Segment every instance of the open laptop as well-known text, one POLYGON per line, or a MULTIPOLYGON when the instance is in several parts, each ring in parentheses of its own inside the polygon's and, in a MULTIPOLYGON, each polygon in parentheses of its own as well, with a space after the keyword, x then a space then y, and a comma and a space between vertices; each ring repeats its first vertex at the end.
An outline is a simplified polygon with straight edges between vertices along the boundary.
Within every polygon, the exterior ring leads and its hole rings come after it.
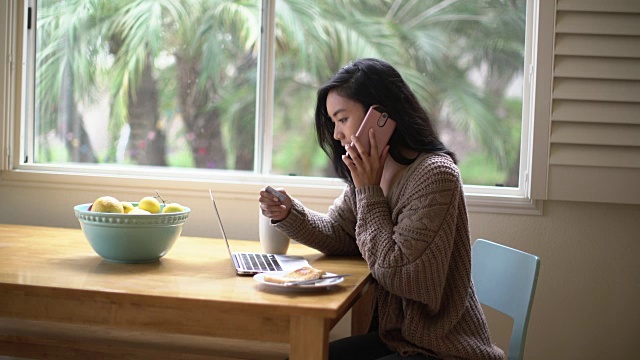
POLYGON ((211 189, 209 189, 210 196, 222 235, 227 247, 228 252, 233 262, 237 275, 253 275, 259 273, 274 271, 292 271, 309 265, 308 261, 303 257, 299 256, 257 253, 235 252, 231 251, 230 245, 223 226, 222 221, 213 196, 211 189))

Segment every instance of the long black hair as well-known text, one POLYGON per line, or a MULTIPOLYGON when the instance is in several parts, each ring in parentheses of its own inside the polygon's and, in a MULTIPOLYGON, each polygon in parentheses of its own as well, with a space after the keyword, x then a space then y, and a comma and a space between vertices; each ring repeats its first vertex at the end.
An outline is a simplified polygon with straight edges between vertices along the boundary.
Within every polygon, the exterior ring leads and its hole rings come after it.
POLYGON ((364 58, 353 62, 339 70, 329 81, 318 90, 315 117, 316 132, 318 143, 332 161, 336 174, 341 178, 349 183, 353 183, 350 172, 341 158, 346 152, 339 140, 334 139, 334 125, 327 111, 326 102, 329 93, 334 90, 338 96, 344 97, 361 104, 366 111, 373 105, 382 105, 388 112, 390 117, 396 121, 397 125, 393 134, 389 141, 389 155, 398 163, 408 165, 416 159, 404 157, 400 150, 403 148, 421 153, 443 153, 448 155, 456 162, 455 154, 446 148, 440 140, 429 118, 428 114, 397 70, 389 64, 381 60, 370 58, 364 58))

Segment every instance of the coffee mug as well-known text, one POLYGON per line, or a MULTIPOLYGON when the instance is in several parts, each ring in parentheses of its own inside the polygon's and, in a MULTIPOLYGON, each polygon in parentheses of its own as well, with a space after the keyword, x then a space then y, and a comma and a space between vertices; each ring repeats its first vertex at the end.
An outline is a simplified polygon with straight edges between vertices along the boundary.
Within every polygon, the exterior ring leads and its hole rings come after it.
POLYGON ((290 240, 286 235, 271 224, 271 219, 259 213, 259 238, 263 252, 271 254, 286 254, 289 246, 290 240))

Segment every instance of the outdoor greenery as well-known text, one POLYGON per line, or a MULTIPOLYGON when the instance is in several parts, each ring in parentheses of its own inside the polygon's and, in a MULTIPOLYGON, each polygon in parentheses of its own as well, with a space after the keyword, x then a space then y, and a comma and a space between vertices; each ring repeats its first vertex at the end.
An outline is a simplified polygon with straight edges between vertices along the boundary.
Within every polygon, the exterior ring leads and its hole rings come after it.
MULTIPOLYGON (((255 150, 256 90, 261 27, 260 0, 39 0, 37 13, 36 88, 36 162, 78 162, 252 170, 255 150), (97 150, 86 130, 89 122, 104 122, 109 147, 97 150), (88 117, 85 109, 96 105, 106 96, 108 107, 102 118, 88 117)), ((276 42, 273 173, 315 176, 333 176, 327 158, 316 144, 313 123, 316 90, 341 67, 360 57, 378 57, 396 66, 426 107, 446 143, 458 154, 465 184, 517 186, 522 102, 520 90, 511 95, 508 90, 522 77, 524 60, 525 0, 367 0, 276 0, 276 42)))

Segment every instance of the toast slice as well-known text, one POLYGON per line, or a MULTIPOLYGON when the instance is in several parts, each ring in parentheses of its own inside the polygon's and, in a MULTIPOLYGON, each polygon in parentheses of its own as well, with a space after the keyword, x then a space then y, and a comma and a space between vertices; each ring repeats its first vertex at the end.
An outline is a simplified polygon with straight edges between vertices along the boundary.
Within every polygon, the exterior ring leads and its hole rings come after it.
POLYGON ((322 270, 307 266, 305 266, 284 275, 278 276, 265 273, 264 277, 264 281, 274 283, 283 284, 289 282, 301 281, 317 279, 321 278, 326 272, 322 270))

